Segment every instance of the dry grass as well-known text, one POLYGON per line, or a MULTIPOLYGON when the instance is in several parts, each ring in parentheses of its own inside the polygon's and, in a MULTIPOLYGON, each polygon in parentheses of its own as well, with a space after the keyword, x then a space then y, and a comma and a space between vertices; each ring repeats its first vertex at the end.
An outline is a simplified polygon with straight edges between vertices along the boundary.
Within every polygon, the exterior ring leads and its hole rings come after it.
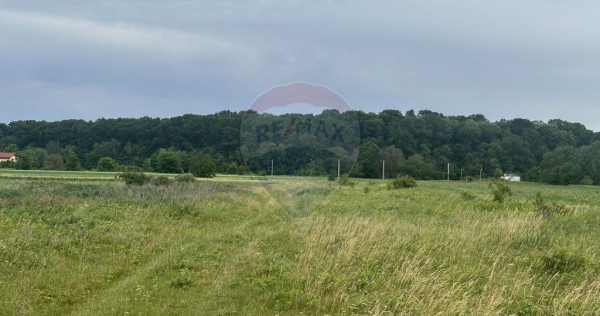
POLYGON ((456 314, 496 315, 561 314, 600 314, 600 289, 598 258, 600 246, 600 195, 590 187, 555 187, 527 184, 513 185, 514 196, 503 203, 492 202, 488 187, 482 183, 420 182, 418 188, 391 190, 381 181, 357 181, 357 186, 340 188, 322 179, 281 177, 264 180, 210 181, 161 187, 126 187, 121 183, 110 181, 95 182, 0 180, 0 198, 16 199, 0 205, 0 313, 5 314, 193 314, 240 315, 355 314, 373 315, 456 314), (565 213, 543 216, 535 210, 535 192, 541 191, 548 201, 565 204, 565 213))

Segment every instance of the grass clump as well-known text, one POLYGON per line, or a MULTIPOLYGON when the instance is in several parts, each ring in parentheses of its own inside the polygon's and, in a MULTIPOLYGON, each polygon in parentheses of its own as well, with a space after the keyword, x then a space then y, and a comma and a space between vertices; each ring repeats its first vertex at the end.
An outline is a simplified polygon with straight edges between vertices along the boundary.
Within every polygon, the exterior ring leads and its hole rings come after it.
POLYGON ((464 200, 471 201, 469 200, 474 200, 476 199, 476 195, 473 193, 469 191, 463 190, 461 190, 460 193, 461 198, 464 200))
POLYGON ((339 181, 339 184, 342 186, 347 186, 354 187, 356 183, 350 179, 349 175, 345 174, 339 181))
POLYGON ((189 174, 183 174, 175 177, 174 179, 176 182, 185 183, 191 183, 196 182, 196 179, 193 175, 189 174))
POLYGON ((549 217, 555 215, 563 215, 567 213, 568 209, 566 205, 557 203, 549 203, 551 204, 546 203, 541 193, 537 191, 534 203, 535 211, 540 214, 544 217, 549 217))
POLYGON ((170 283, 171 287, 176 288, 185 288, 191 286, 193 283, 193 281, 187 278, 183 277, 178 277, 180 278, 173 279, 170 283))
POLYGON ((542 267, 545 271, 553 274, 562 273, 567 273, 581 270, 586 266, 587 262, 586 258, 581 255, 565 249, 561 249, 553 253, 542 258, 542 267))
POLYGON ((416 181, 413 177, 406 175, 400 175, 391 181, 391 186, 396 189, 405 188, 409 188, 416 187, 417 185, 416 181))
POLYGON ((152 179, 151 177, 141 172, 134 172, 128 171, 130 172, 125 172, 118 175, 117 177, 122 180, 128 185, 136 185, 140 186, 150 182, 152 179))
POLYGON ((512 196, 513 193, 511 189, 506 183, 499 181, 491 181, 489 184, 489 188, 491 189, 493 197, 493 201, 502 203, 503 202, 504 202, 507 197, 512 196))
POLYGON ((266 170, 261 170, 255 175, 260 176, 267 176, 267 174, 266 170))
POLYGON ((174 181, 171 179, 165 176, 157 176, 152 179, 152 184, 158 186, 168 186, 172 185, 174 181))

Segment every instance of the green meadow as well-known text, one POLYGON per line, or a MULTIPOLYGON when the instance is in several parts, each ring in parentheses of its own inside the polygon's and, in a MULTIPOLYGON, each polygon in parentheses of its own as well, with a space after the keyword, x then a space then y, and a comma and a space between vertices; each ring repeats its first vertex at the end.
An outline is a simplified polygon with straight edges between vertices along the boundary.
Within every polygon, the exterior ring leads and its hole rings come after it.
POLYGON ((600 314, 600 188, 589 186, 555 186, 527 183, 512 183, 503 201, 495 201, 487 182, 419 182, 416 188, 395 189, 385 180, 351 180, 354 184, 344 186, 319 178, 285 177, 222 177, 190 183, 132 186, 115 179, 115 174, 85 173, 1 173, 0 180, 0 314, 56 314, 267 315, 413 315, 417 314, 520 315, 591 315, 600 314))

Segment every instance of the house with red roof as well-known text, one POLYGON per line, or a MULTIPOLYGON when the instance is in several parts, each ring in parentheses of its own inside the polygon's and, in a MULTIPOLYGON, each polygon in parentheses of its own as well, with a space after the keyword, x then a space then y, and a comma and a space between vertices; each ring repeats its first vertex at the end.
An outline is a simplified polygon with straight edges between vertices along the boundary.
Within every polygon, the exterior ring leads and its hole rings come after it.
POLYGON ((0 162, 10 161, 15 162, 16 162, 18 158, 15 153, 10 153, 0 152, 0 162))

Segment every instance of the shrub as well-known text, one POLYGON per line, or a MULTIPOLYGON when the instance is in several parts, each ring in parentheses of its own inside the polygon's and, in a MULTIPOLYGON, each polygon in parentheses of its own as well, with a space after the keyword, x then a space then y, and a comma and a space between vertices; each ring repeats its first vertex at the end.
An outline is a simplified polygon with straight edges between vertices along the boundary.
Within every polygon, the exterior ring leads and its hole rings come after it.
POLYGON ((179 175, 174 178, 176 182, 187 182, 185 183, 195 182, 196 180, 196 179, 193 175, 189 174, 181 174, 183 175, 179 175))
POLYGON ((99 171, 105 172, 116 171, 119 169, 119 165, 113 158, 109 157, 102 157, 98 161, 96 169, 99 171))
POLYGON ((261 170, 256 174, 259 176, 267 176, 267 172, 265 170, 261 170))
POLYGON ((462 198, 462 199, 467 200, 474 200, 476 198, 475 194, 469 191, 463 190, 462 191, 461 189, 460 194, 462 198))
POLYGON ((508 196, 512 196, 512 191, 509 186, 505 183, 498 181, 491 181, 489 184, 489 188, 491 189, 493 197, 493 201, 499 202, 502 203, 508 196))
POLYGON ((210 155, 204 154, 200 154, 192 157, 190 161, 190 165, 189 170, 195 177, 202 177, 211 178, 216 175, 216 163, 210 155))
POLYGON ((124 180, 127 185, 140 185, 140 186, 147 183, 151 181, 151 177, 143 173, 139 172, 126 172, 119 174, 117 177, 123 180, 124 180))
POLYGON ((169 186, 173 184, 173 180, 165 176, 159 176, 154 178, 153 177, 152 182, 153 184, 159 186, 169 186))
POLYGON ((120 166, 121 170, 121 171, 125 172, 129 171, 130 172, 144 172, 144 169, 140 167, 136 166, 132 166, 122 165, 120 166))
POLYGON ((187 278, 183 277, 178 277, 180 278, 173 279, 170 283, 171 287, 178 288, 184 288, 188 287, 193 284, 193 281, 187 278))
POLYGON ((327 178, 329 182, 330 181, 335 181, 336 177, 336 175, 334 171, 333 171, 329 173, 327 178))
POLYGON ((413 177, 406 175, 400 175, 396 177, 396 178, 392 180, 392 185, 395 189, 404 188, 409 188, 416 187, 417 185, 416 181, 413 177))
POLYGON ((236 162, 230 162, 225 165, 223 169, 225 174, 232 174, 243 175, 248 173, 246 166, 242 165, 238 165, 238 163, 236 162))
POLYGON ((581 180, 580 184, 585 185, 594 185, 594 182, 592 178, 588 176, 586 176, 581 180))
POLYGON ((246 166, 244 165, 239 165, 237 174, 240 175, 245 175, 249 173, 249 172, 246 166))
POLYGON ((177 152, 164 150, 161 149, 158 153, 156 160, 157 165, 156 166, 156 171, 163 173, 170 173, 179 174, 183 172, 181 164, 181 158, 177 152))
POLYGON ((0 162, 0 168, 13 168, 13 170, 16 166, 16 163, 11 161, 2 161, 4 162, 0 162))

